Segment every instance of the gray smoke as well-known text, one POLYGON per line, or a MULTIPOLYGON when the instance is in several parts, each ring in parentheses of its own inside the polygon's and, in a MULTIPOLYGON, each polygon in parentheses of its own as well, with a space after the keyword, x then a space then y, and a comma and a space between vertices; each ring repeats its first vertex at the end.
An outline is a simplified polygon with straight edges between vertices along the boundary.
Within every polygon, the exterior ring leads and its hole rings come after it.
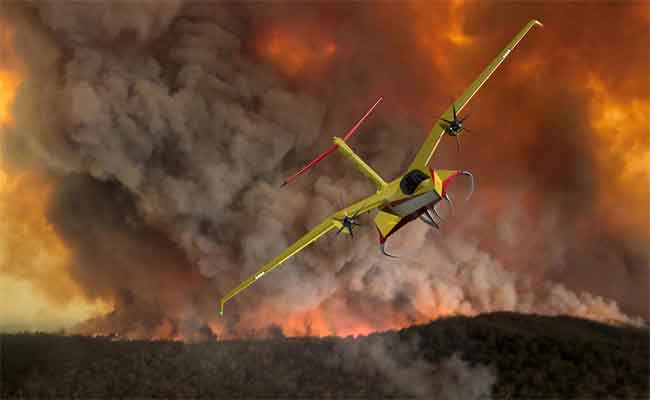
MULTIPOLYGON (((376 329, 392 327, 389 320, 397 311, 413 322, 448 313, 475 313, 500 310, 572 315, 640 324, 640 320, 621 313, 616 302, 588 292, 577 293, 562 284, 557 269, 567 264, 568 245, 541 246, 543 237, 572 235, 561 227, 564 210, 549 209, 534 230, 517 202, 496 214, 489 208, 491 193, 500 187, 486 182, 477 207, 450 221, 446 233, 430 233, 425 226, 412 224, 389 243, 406 255, 398 262, 379 256, 370 217, 353 242, 327 237, 260 281, 228 305, 228 328, 216 316, 217 299, 341 205, 372 193, 370 185, 336 155, 292 186, 279 191, 280 181, 325 147, 333 134, 341 135, 370 102, 378 73, 361 79, 371 60, 357 54, 344 70, 333 70, 319 82, 309 81, 301 88, 255 56, 249 43, 265 23, 288 19, 291 14, 285 5, 272 12, 273 7, 169 2, 140 2, 112 4, 44 4, 6 8, 15 16, 17 48, 24 60, 27 76, 16 101, 11 148, 24 151, 9 157, 17 164, 36 166, 61 179, 49 211, 53 222, 75 255, 75 278, 90 296, 111 298, 119 306, 112 318, 120 328, 103 326, 101 330, 152 332, 162 326, 202 328, 207 322, 231 333, 283 322, 284 317, 319 306, 330 313, 325 318, 330 332, 342 332, 356 320, 368 322, 376 329), (530 253, 509 259, 508 253, 529 245, 530 253)), ((352 145, 389 180, 407 164, 425 131, 415 123, 398 119, 388 110, 373 117, 352 145)), ((363 32, 346 23, 350 47, 378 29, 381 21, 367 22, 363 32)), ((298 15, 308 21, 315 16, 299 7, 298 15)), ((325 16, 339 12, 325 7, 325 16)), ((370 13, 355 6, 354 13, 370 13)), ((386 69, 397 68, 392 60, 386 69)))
MULTIPOLYGON (((408 342, 401 342, 383 337, 375 337, 367 338, 370 342, 366 350, 374 364, 370 367, 388 378, 387 384, 396 386, 400 391, 408 393, 418 398, 432 398, 448 400, 469 399, 491 399, 492 387, 497 381, 496 373, 493 368, 480 364, 471 366, 456 353, 449 357, 437 362, 432 362, 423 358, 417 342, 419 338, 415 336, 408 342)), ((354 344, 345 349, 344 356, 353 359, 358 356, 359 351, 354 344)))

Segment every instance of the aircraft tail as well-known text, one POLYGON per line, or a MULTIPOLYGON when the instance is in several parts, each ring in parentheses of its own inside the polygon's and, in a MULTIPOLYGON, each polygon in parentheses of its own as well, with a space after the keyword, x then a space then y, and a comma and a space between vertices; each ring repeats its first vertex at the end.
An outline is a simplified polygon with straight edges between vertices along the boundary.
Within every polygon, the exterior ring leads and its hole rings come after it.
POLYGON ((436 189, 443 197, 447 196, 447 188, 452 181, 459 176, 465 176, 469 177, 470 181, 470 190, 465 200, 469 200, 474 191, 474 178, 471 172, 463 170, 445 170, 439 169, 431 171, 435 173, 434 180, 435 178, 436 189))
MULTIPOLYGON (((320 162, 339 148, 339 144, 335 139, 335 143, 309 163, 294 174, 289 177, 285 179, 281 186, 284 186, 290 183, 298 177, 312 168, 320 162)), ((355 124, 346 134, 342 139, 337 138, 344 143, 349 139, 365 119, 372 113, 374 109, 383 99, 381 96, 367 111, 355 124)))

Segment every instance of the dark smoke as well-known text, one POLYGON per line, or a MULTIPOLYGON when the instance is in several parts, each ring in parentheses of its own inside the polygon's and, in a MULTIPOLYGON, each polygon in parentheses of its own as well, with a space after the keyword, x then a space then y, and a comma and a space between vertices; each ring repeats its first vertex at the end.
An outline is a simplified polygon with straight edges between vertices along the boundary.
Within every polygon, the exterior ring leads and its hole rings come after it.
POLYGON ((346 332, 360 323, 378 329, 420 321, 446 313, 474 313, 501 309, 543 313, 560 313, 627 322, 648 317, 648 276, 647 229, 624 232, 609 227, 598 206, 602 182, 585 93, 571 83, 586 65, 621 95, 648 99, 648 93, 611 76, 633 76, 647 88, 647 32, 633 24, 636 37, 626 32, 606 41, 602 37, 628 31, 627 6, 516 5, 469 6, 457 11, 447 6, 335 4, 305 5, 147 3, 12 5, 0 9, 14 17, 17 50, 25 61, 25 82, 14 105, 16 122, 7 148, 23 150, 8 156, 15 164, 42 169, 59 178, 49 209, 51 221, 74 254, 72 273, 89 298, 111 299, 117 307, 113 314, 88 323, 83 329, 150 335, 234 334, 275 324, 281 327, 286 317, 321 307, 327 332, 346 332), (406 256, 397 262, 379 257, 370 218, 352 243, 326 237, 228 304, 226 323, 216 317, 218 298, 341 205, 371 193, 371 186, 339 159, 330 159, 288 188, 278 190, 281 180, 329 144, 332 135, 340 135, 380 93, 388 99, 353 140, 352 146, 389 180, 405 169, 434 119, 531 16, 543 20, 547 28, 531 33, 469 106, 469 125, 480 133, 464 136, 460 155, 446 138, 433 160, 434 167, 470 169, 478 175, 479 193, 437 235, 414 223, 389 244, 406 256), (322 37, 337 43, 335 59, 288 76, 256 51, 263 36, 277 25, 317 47, 322 37), (444 15, 463 12, 465 32, 480 44, 458 49, 442 39, 444 15), (523 78, 516 66, 537 55, 544 57, 538 70, 523 78), (621 62, 608 53, 613 44, 635 62, 621 62), (427 22, 426 12, 442 16, 425 30, 412 21, 427 22), (422 48, 420 38, 431 34, 434 47, 422 48), (442 59, 432 49, 447 49, 442 59))

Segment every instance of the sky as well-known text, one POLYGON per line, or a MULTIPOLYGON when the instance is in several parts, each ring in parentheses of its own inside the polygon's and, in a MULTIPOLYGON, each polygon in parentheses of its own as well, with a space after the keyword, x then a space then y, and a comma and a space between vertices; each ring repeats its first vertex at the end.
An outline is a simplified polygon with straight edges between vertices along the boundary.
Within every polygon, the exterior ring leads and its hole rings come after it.
MULTIPOLYGON (((650 10, 646 2, 520 3, 443 2, 283 4, 241 3, 218 4, 173 1, 106 4, 2 4, 0 15, 0 284, 10 300, 1 307, 0 330, 67 330, 89 334, 114 333, 130 337, 196 338, 259 335, 279 327, 286 335, 349 335, 402 327, 447 315, 507 310, 545 314, 568 314, 602 321, 639 324, 649 319, 649 88, 650 10), (349 144, 388 181, 403 173, 435 120, 530 19, 539 19, 545 27, 530 32, 464 110, 471 133, 461 137, 461 151, 446 137, 430 163, 435 168, 471 170, 476 178, 477 193, 435 232, 415 222, 389 239, 388 248, 403 257, 396 261, 380 256, 371 217, 364 217, 354 241, 327 236, 231 301, 224 319, 218 316, 218 299, 339 207, 373 193, 372 185, 337 154, 282 190, 280 182, 326 148, 334 135, 342 135, 380 95, 385 99, 349 144)), ((461 199, 468 188, 455 182, 451 195, 461 199)))

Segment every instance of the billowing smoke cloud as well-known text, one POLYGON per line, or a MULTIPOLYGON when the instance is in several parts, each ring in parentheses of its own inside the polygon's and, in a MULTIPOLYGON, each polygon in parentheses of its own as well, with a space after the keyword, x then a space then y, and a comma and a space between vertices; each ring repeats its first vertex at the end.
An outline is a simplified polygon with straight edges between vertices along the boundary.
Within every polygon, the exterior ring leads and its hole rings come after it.
MULTIPOLYGON (((288 334, 362 333, 424 321, 445 314, 508 310, 554 314, 563 313, 604 320, 638 322, 636 316, 648 317, 647 219, 628 225, 613 224, 603 210, 604 186, 618 178, 602 175, 625 162, 606 157, 612 168, 603 168, 588 101, 589 89, 561 79, 580 75, 576 53, 594 60, 589 71, 608 86, 620 86, 605 73, 613 70, 647 84, 647 60, 637 53, 647 42, 647 31, 619 44, 639 63, 620 63, 603 53, 609 46, 585 37, 569 46, 562 7, 516 7, 506 23, 499 24, 505 10, 450 6, 274 5, 234 5, 142 2, 133 4, 12 6, 0 9, 13 17, 16 47, 25 65, 25 80, 14 105, 15 123, 3 136, 7 160, 16 168, 37 169, 58 179, 47 210, 51 222, 72 253, 70 272, 89 298, 110 299, 117 308, 109 316, 88 322, 82 329, 147 336, 195 335, 210 329, 221 335, 238 334, 277 323, 288 334), (445 141, 433 161, 434 166, 471 169, 478 175, 479 193, 436 233, 413 223, 388 244, 404 256, 399 262, 380 257, 369 217, 353 242, 328 236, 230 302, 226 320, 216 318, 218 298, 334 210, 371 192, 371 186, 355 171, 331 159, 292 186, 279 191, 279 183, 338 135, 381 93, 388 98, 351 144, 389 180, 405 169, 433 119, 531 16, 542 19, 549 29, 532 33, 468 108, 477 134, 464 136, 461 154, 445 141), (450 15, 450 30, 428 23, 428 15, 450 15), (556 54, 556 60, 546 60, 543 54, 556 54), (478 22, 488 20, 499 29, 478 22)), ((585 25, 606 19, 611 33, 611 13, 636 14, 637 9, 586 6, 585 25)), ((615 94, 648 100, 647 93, 623 85, 615 94)), ((647 138, 635 139, 635 146, 647 145, 647 138)))
MULTIPOLYGON (((425 397, 448 400, 467 399, 481 399, 490 398, 493 386, 497 380, 496 373, 493 368, 478 364, 472 367, 456 353, 447 358, 435 363, 425 359, 417 347, 416 339, 410 342, 399 342, 384 338, 373 338, 366 350, 374 364, 363 367, 371 370, 375 369, 378 374, 386 376, 387 380, 386 385, 394 386, 401 391, 417 397, 425 397), (390 356, 390 351, 397 356, 390 356)), ((361 351, 358 344, 354 343, 344 346, 343 357, 353 360, 358 358, 361 351)))

